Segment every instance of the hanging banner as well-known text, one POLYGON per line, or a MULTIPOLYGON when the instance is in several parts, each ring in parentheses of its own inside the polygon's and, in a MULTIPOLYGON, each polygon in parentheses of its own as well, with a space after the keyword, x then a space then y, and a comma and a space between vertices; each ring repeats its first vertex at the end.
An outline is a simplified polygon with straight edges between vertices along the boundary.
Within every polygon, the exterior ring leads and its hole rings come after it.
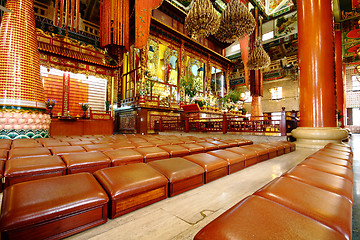
POLYGON ((241 55, 244 65, 244 72, 245 80, 245 84, 248 90, 249 88, 249 71, 247 65, 247 63, 249 55, 249 36, 246 36, 246 37, 239 39, 241 55))
POLYGON ((141 49, 142 48, 147 44, 147 42, 150 30, 150 26, 152 10, 157 8, 161 5, 163 0, 150 0, 146 1, 136 0, 135 3, 135 48, 141 49))

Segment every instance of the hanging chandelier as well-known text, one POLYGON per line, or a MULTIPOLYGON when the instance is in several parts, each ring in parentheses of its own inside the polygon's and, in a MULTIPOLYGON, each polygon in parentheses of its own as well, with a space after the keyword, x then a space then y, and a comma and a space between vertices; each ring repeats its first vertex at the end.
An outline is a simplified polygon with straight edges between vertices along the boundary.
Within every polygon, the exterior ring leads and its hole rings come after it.
POLYGON ((239 0, 233 0, 229 2, 226 8, 223 12, 220 18, 220 26, 215 36, 218 39, 223 42, 231 43, 240 38, 250 35, 254 30, 256 23, 255 19, 243 3, 239 0))
POLYGON ((220 23, 220 18, 218 14, 214 8, 210 0, 194 0, 192 7, 189 12, 185 20, 185 27, 186 31, 191 37, 195 39, 202 36, 205 37, 217 31, 219 27, 220 23))
POLYGON ((265 68, 269 66, 271 62, 271 60, 269 56, 262 46, 262 42, 261 37, 258 37, 255 41, 254 46, 250 54, 249 59, 247 63, 249 69, 252 70, 257 70, 265 68))

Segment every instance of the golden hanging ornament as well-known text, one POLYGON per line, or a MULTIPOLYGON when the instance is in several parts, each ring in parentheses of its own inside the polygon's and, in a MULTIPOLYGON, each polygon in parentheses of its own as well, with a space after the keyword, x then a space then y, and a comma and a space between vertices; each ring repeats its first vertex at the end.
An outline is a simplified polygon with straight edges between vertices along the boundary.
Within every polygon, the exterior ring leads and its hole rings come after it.
POLYGON ((195 39, 202 36, 205 37, 217 31, 219 27, 220 23, 220 18, 218 14, 214 8, 210 0, 194 0, 192 7, 189 12, 185 20, 185 27, 186 31, 191 37, 195 39))
POLYGON ((242 38, 249 35, 253 32, 256 25, 256 21, 252 15, 243 3, 239 0, 233 0, 229 2, 226 8, 223 12, 220 18, 220 26, 215 36, 219 41, 225 42, 232 43, 240 38, 242 38))
POLYGON ((271 62, 271 60, 269 56, 262 46, 262 42, 261 37, 258 37, 255 41, 254 46, 250 54, 249 59, 247 63, 249 69, 252 70, 257 70, 265 68, 269 66, 271 62))

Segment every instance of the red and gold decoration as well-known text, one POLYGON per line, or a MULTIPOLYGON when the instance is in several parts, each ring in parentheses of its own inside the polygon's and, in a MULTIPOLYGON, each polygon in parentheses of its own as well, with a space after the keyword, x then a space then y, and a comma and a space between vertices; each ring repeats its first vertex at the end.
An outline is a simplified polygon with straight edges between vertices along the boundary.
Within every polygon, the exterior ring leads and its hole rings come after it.
POLYGON ((229 2, 226 8, 222 13, 220 20, 220 26, 215 36, 218 39, 223 42, 232 43, 238 39, 250 35, 254 30, 256 23, 254 18, 244 4, 239 0, 233 0, 229 2))
POLYGON ((257 70, 265 68, 269 66, 271 62, 271 60, 269 56, 264 49, 262 45, 262 42, 261 37, 258 37, 255 41, 254 46, 251 51, 249 59, 247 63, 249 69, 252 70, 257 70))
POLYGON ((118 46, 122 46, 129 50, 129 0, 101 0, 100 23, 101 32, 100 34, 101 42, 101 46, 103 47, 111 45, 118 46))
POLYGON ((79 31, 79 27, 80 21, 79 23, 80 13, 80 0, 55 0, 54 21, 54 25, 59 27, 63 27, 66 29, 70 28, 70 30, 78 32, 79 31), (60 14, 58 15, 59 10, 60 10, 60 14), (65 10, 65 15, 64 12, 64 8, 65 10), (70 19, 70 24, 69 22, 70 19))
MULTIPOLYGON (((150 29, 150 23, 152 14, 152 10, 158 8, 162 4, 163 0, 147 0, 145 1, 135 0, 135 42, 134 47, 140 49, 146 46, 149 35, 150 29)), ((127 1, 129 0, 124 0, 127 1)))
POLYGON ((198 37, 205 37, 209 35, 218 31, 220 23, 220 19, 218 14, 212 4, 210 0, 194 0, 192 7, 189 12, 185 20, 185 27, 186 31, 191 37, 195 39, 198 37))
POLYGON ((49 123, 49 115, 45 114, 44 90, 40 76, 40 68, 38 46, 36 35, 33 0, 8 0, 6 6, 12 12, 5 12, 2 21, 0 31, 0 106, 2 104, 0 130, 0 138, 20 138, 45 137, 48 135, 49 123))

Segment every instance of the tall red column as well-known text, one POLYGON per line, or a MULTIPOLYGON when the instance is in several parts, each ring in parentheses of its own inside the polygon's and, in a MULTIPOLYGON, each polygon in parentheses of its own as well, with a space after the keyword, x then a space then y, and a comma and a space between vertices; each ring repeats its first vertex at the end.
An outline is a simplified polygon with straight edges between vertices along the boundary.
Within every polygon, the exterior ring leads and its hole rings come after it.
POLYGON ((331 1, 325 0, 299 0, 298 5, 298 52, 300 72, 300 105, 301 127, 336 127, 335 114, 335 89, 333 53, 334 44, 333 39, 333 26, 331 5, 331 1))
MULTIPOLYGON (((344 102, 344 85, 343 87, 344 81, 344 74, 345 74, 343 66, 342 55, 342 44, 341 31, 336 29, 335 34, 335 62, 336 82, 336 110, 339 111, 340 109, 342 115, 344 116, 345 111, 344 102)), ((344 127, 344 117, 340 119, 337 120, 341 123, 341 127, 344 127)))
POLYGON ((300 86, 300 128, 293 130, 292 134, 296 138, 299 145, 314 147, 321 147, 329 142, 339 142, 348 135, 340 129, 336 128, 335 106, 336 102, 335 89, 334 66, 334 52, 333 21, 331 1, 327 0, 297 0, 298 22, 298 51, 300 74, 300 78, 299 82, 300 86))

